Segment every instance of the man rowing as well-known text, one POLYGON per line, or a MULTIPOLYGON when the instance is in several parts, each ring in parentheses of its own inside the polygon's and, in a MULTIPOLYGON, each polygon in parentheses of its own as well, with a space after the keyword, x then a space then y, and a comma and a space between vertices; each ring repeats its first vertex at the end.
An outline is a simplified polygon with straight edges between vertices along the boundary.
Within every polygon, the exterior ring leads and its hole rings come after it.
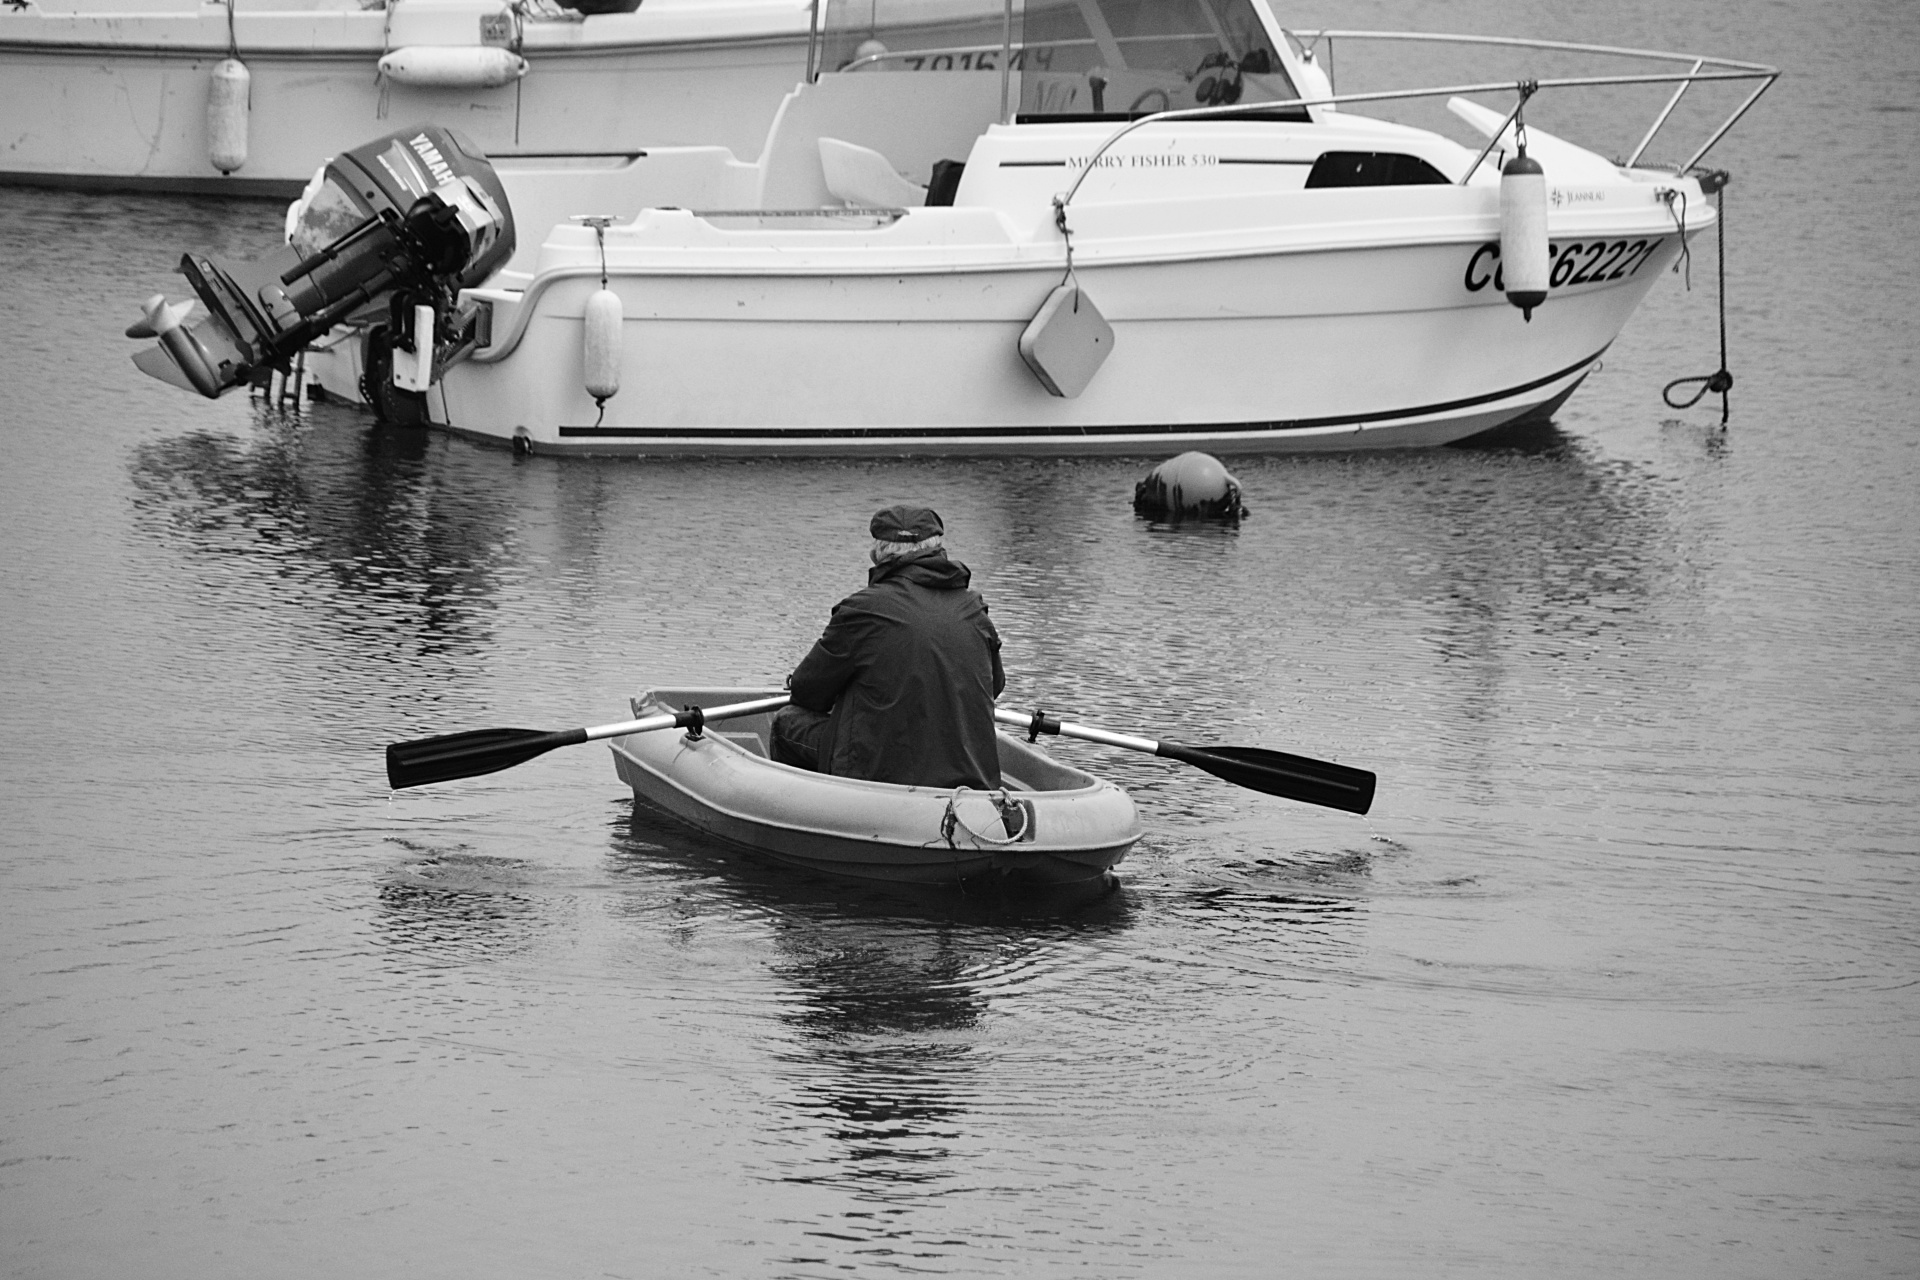
POLYGON ((778 762, 837 776, 930 787, 999 788, 1001 780, 993 717, 995 699, 1005 686, 999 639, 981 595, 970 589, 971 570, 945 553, 943 521, 928 508, 898 505, 876 512, 870 523, 872 565, 867 586, 836 605, 825 631, 788 679, 792 702, 774 718, 771 755, 778 762))

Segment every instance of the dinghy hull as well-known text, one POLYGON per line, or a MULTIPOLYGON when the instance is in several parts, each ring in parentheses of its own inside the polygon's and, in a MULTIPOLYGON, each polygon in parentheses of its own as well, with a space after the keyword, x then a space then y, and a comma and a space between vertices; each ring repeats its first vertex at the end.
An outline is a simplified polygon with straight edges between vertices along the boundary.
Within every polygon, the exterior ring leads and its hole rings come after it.
MULTIPOLYGON (((1141 834, 1132 799, 1112 784, 1053 760, 1043 751, 1003 734, 998 738, 1006 792, 902 786, 821 775, 775 763, 765 756, 770 714, 710 726, 697 736, 680 730, 631 735, 611 741, 617 771, 639 801, 722 840, 788 864, 835 876, 881 882, 950 885, 990 878, 1041 885, 1081 884, 1103 880, 1123 858, 1141 834)), ((680 707, 739 701, 780 691, 685 687, 649 690, 633 700, 636 716, 680 707)))

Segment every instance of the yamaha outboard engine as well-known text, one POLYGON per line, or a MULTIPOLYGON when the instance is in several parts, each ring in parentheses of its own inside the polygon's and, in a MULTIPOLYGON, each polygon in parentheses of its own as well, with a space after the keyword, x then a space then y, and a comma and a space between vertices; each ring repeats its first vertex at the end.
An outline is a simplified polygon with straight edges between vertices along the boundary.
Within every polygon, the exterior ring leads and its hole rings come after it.
POLYGON ((135 359, 143 371, 213 398, 242 383, 265 384, 272 370, 289 373, 293 357, 311 341, 346 321, 383 320, 390 326, 394 383, 419 392, 481 342, 478 308, 458 306, 459 290, 479 284, 512 254, 516 240, 505 190, 483 153, 450 129, 424 125, 394 133, 331 159, 289 211, 287 245, 262 260, 231 264, 188 253, 179 266, 208 312, 198 323, 185 324, 192 302, 170 305, 158 294, 146 304, 144 318, 126 331, 130 337, 161 339, 135 359))

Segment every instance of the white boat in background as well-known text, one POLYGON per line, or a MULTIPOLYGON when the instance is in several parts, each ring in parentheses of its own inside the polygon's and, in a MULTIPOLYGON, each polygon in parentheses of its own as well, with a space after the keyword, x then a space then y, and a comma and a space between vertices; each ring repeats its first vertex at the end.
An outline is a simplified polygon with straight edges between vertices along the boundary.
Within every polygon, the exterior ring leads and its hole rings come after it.
MULTIPOLYGON (((542 453, 893 454, 1250 452, 1439 445, 1553 409, 1589 374, 1658 276, 1716 216, 1695 166, 1778 74, 1768 67, 1682 55, 1591 49, 1654 60, 1653 71, 1338 95, 1258 0, 1011 0, 993 14, 959 0, 867 0, 826 6, 805 81, 786 96, 755 159, 723 146, 650 147, 627 163, 591 170, 513 161, 462 177, 456 164, 380 205, 358 177, 333 173, 290 213, 291 245, 272 263, 241 269, 191 257, 182 265, 212 315, 193 329, 157 298, 137 331, 168 335, 142 366, 210 396, 301 360, 336 395, 364 388, 384 414, 542 453), (1636 151, 1618 162, 1524 123, 1523 106, 1538 93, 1650 84, 1667 99, 1636 151), (1668 169, 1640 162, 1688 88, 1717 80, 1747 95, 1685 161, 1668 169), (1356 111, 1368 103, 1439 96, 1482 140, 1478 148, 1356 111), (408 227, 451 227, 466 216, 469 249, 406 250, 408 227), (480 217, 446 213, 483 179, 499 197, 480 217)), ((1438 37, 1512 48, 1523 41, 1438 37)))
POLYGON ((451 124, 493 156, 541 156, 554 164, 618 160, 643 141, 757 148, 783 96, 805 69, 809 0, 565 0, 366 0, 7 0, 0 4, 0 183, 293 197, 332 155, 415 120, 451 124))

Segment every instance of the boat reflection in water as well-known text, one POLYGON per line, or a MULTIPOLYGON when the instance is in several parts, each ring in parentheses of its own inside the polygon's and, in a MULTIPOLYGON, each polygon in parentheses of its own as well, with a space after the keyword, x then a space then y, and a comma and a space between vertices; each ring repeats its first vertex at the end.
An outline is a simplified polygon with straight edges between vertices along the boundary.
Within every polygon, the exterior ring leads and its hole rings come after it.
POLYGON ((310 612, 301 648, 325 642, 325 627, 338 628, 339 639, 376 637, 383 642, 353 656, 363 661, 399 654, 479 655, 491 642, 486 616, 509 556, 498 535, 515 523, 511 494, 443 473, 421 431, 369 430, 358 415, 321 405, 298 415, 262 410, 251 437, 201 430, 140 445, 131 467, 140 521, 166 540, 185 545, 229 568, 239 562, 271 575, 251 582, 283 604, 297 600, 310 612))
POLYGON ((919 1231, 910 1215, 948 1191, 965 1189, 967 1165, 962 1152, 1020 1090, 989 1045, 988 1024, 998 1003, 1081 980, 1071 972, 1072 959, 1129 928, 1138 912, 1128 890, 1109 882, 1007 893, 859 883, 816 876, 733 849, 637 805, 630 821, 616 828, 613 853, 621 889, 634 895, 635 916, 653 920, 667 897, 677 919, 753 920, 762 939, 756 944, 775 986, 770 1052, 787 1087, 761 1138, 772 1150, 769 1178, 839 1191, 829 1216, 833 1233, 852 1238, 892 1239, 919 1231))

